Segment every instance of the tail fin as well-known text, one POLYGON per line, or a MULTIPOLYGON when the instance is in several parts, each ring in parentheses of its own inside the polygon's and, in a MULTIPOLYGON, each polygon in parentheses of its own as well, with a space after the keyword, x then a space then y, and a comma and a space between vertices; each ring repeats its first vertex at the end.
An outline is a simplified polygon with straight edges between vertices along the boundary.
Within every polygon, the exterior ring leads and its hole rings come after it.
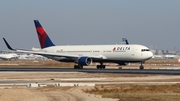
POLYGON ((128 45, 129 44, 128 40, 126 38, 122 38, 123 42, 127 43, 125 44, 128 45))
POLYGON ((44 48, 52 46, 55 46, 49 37, 44 29, 41 25, 38 20, 34 20, 34 22, 36 29, 39 41, 41 48, 41 49, 44 48))

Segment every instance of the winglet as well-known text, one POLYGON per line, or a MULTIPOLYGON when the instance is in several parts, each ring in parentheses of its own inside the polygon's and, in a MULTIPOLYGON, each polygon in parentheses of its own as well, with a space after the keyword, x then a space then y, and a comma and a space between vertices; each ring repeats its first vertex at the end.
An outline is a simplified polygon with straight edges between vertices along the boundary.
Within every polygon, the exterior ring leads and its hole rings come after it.
POLYGON ((12 48, 8 43, 4 37, 3 39, 4 41, 9 50, 16 50, 12 48))

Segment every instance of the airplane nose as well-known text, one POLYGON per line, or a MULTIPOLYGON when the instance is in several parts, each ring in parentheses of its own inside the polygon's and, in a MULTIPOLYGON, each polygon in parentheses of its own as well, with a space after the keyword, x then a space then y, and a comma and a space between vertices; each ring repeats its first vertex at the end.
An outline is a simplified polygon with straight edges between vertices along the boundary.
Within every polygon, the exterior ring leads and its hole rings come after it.
POLYGON ((148 56, 149 58, 149 59, 153 57, 153 53, 150 51, 148 56))
POLYGON ((149 54, 146 55, 146 59, 148 60, 152 58, 153 57, 153 53, 151 51, 147 53, 149 54))
POLYGON ((145 55, 143 55, 143 59, 146 60, 148 60, 152 58, 153 57, 153 53, 150 51, 145 53, 147 54, 145 55))

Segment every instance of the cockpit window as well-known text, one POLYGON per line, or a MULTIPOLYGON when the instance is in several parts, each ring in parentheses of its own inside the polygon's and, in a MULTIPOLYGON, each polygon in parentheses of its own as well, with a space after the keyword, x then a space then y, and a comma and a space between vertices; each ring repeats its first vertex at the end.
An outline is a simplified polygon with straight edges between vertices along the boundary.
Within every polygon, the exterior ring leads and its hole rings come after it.
POLYGON ((142 52, 147 51, 151 51, 148 49, 143 49, 141 50, 142 52))

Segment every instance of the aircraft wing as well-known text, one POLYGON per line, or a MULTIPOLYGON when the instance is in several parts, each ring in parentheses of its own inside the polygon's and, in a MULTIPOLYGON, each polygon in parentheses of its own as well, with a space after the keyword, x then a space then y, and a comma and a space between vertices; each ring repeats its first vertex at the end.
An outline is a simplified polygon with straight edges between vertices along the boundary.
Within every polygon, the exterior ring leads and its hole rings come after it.
POLYGON ((86 56, 90 58, 94 58, 99 59, 97 58, 101 59, 104 58, 102 56, 98 56, 84 55, 78 54, 76 55, 64 53, 55 53, 40 51, 35 51, 23 50, 19 50, 19 49, 15 51, 19 52, 28 53, 40 55, 45 56, 53 56, 60 57, 73 58, 78 58, 84 56, 86 56))
POLYGON ((74 55, 74 54, 60 53, 53 53, 40 50, 38 51, 27 50, 21 49, 13 49, 8 43, 5 39, 4 37, 3 39, 5 43, 8 48, 8 49, 19 52, 28 53, 40 55, 47 57, 50 56, 60 57, 73 58, 77 58, 81 57, 86 56, 90 58, 97 59, 101 59, 105 58, 105 57, 98 55, 96 56, 92 55, 94 56, 88 55, 86 55, 82 54, 84 55, 78 54, 74 55))

